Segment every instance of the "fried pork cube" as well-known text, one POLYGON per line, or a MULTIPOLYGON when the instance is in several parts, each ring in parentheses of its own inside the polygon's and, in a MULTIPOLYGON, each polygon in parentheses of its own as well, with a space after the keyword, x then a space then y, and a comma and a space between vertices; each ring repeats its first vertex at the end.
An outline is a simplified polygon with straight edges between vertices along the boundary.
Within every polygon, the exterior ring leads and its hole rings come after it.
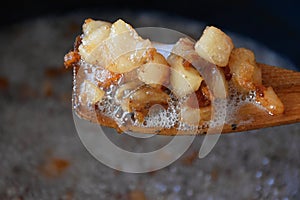
POLYGON ((145 84, 161 86, 168 86, 169 82, 169 73, 170 75, 169 65, 167 61, 162 54, 158 53, 155 49, 155 51, 153 51, 153 55, 146 64, 143 65, 137 69, 137 75, 140 81, 144 82, 145 84))
POLYGON ((170 56, 169 56, 168 60, 171 66, 171 73, 170 80, 171 86, 173 91, 177 97, 182 97, 194 92, 197 91, 200 86, 203 79, 198 71, 188 62, 183 59, 183 58, 176 55, 172 55, 170 56))
POLYGON ((256 102, 266 109, 271 115, 275 115, 280 114, 284 112, 284 106, 274 91, 272 87, 266 87, 262 85, 262 75, 261 68, 257 66, 254 53, 248 49, 242 48, 237 48, 232 51, 229 62, 229 67, 232 74, 232 81, 235 87, 239 92, 244 93, 248 93, 251 91, 256 91, 256 102))
POLYGON ((207 26, 202 35, 195 45, 195 49, 196 51, 203 59, 216 65, 222 67, 226 66, 228 63, 229 57, 232 50, 234 46, 232 41, 230 37, 228 36, 218 28, 211 26, 207 26))
POLYGON ((90 81, 86 80, 85 79, 80 88, 80 90, 79 101, 85 105, 93 105, 102 99, 105 94, 105 92, 100 88, 96 85, 90 81))
POLYGON ((194 42, 187 38, 181 38, 174 46, 172 50, 172 54, 167 58, 167 60, 171 67, 170 71, 170 82, 173 93, 178 97, 182 97, 194 92, 198 90, 203 80, 203 79, 199 72, 192 66, 191 62, 193 61, 194 55, 197 55, 194 49, 194 42))
POLYGON ((91 19, 85 21, 83 28, 82 43, 79 47, 79 53, 83 59, 88 63, 93 65, 97 65, 105 68, 112 72, 119 73, 123 73, 131 71, 146 63, 148 58, 150 57, 149 53, 152 48, 151 42, 140 37, 134 29, 128 24, 121 20, 117 20, 116 22, 112 24, 105 22, 99 21, 95 21, 91 19))
POLYGON ((284 106, 283 104, 275 92, 272 87, 267 87, 267 88, 263 86, 258 86, 256 90, 257 93, 256 98, 256 102, 262 106, 267 110, 270 115, 275 115, 282 114, 284 111, 284 106))
POLYGON ((237 49, 233 49, 232 53, 231 53, 228 66, 229 64, 230 71, 232 75, 232 80, 238 90, 243 93, 247 93, 252 90, 253 91, 254 91, 256 86, 261 85, 262 85, 262 79, 261 70, 257 65, 255 59, 254 53, 251 51, 247 49, 243 48, 235 48, 237 49))

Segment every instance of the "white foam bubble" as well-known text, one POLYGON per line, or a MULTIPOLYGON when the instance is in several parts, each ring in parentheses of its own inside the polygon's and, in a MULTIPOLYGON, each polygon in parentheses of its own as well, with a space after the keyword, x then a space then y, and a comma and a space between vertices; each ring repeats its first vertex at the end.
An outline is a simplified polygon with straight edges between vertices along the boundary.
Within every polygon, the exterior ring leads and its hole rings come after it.
MULTIPOLYGON (((231 124, 229 123, 233 123, 236 121, 236 117, 238 114, 239 109, 243 106, 247 104, 253 104, 255 105, 256 92, 254 91, 250 91, 250 92, 246 94, 242 94, 236 90, 234 86, 233 86, 231 82, 229 85, 229 95, 227 108, 227 112, 226 123, 231 124)), ((239 121, 239 124, 246 124, 251 122, 251 118, 250 120, 244 121, 239 121)))
POLYGON ((176 105, 174 105, 174 102, 170 101, 167 109, 165 109, 161 106, 154 105, 149 111, 148 115, 146 116, 145 121, 144 123, 136 123, 136 125, 143 127, 154 127, 171 128, 175 126, 178 120, 178 115, 176 109, 176 105), (157 107, 155 108, 153 108, 153 107, 157 107))

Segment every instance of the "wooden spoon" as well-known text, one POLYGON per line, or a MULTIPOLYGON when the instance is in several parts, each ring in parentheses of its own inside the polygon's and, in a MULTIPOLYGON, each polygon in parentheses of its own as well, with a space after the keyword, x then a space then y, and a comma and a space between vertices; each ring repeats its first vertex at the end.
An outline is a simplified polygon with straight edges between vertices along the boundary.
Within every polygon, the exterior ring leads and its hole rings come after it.
POLYGON ((289 70, 282 68, 270 66, 263 64, 258 64, 262 69, 262 75, 263 85, 268 86, 272 86, 275 92, 281 100, 285 107, 285 112, 282 114, 274 116, 268 114, 264 111, 251 104, 241 108, 237 117, 241 123, 230 124, 225 124, 222 133, 238 132, 269 127, 295 123, 300 122, 300 72, 289 70), (246 120, 250 120, 250 123, 242 123, 242 122, 246 120))
MULTIPOLYGON (((275 126, 295 123, 300 122, 300 72, 285 69, 266 65, 264 64, 258 64, 262 69, 262 75, 263 85, 268 86, 272 86, 274 90, 284 105, 286 111, 282 114, 272 116, 265 111, 252 104, 247 104, 239 109, 237 113, 234 117, 234 122, 228 124, 224 124, 222 131, 222 133, 228 133, 239 132, 275 126)), ((82 118, 98 124, 104 126, 110 127, 115 129, 119 132, 127 131, 163 135, 189 135, 202 134, 207 132, 207 129, 203 129, 196 131, 179 131, 175 128, 171 128, 169 129, 160 127, 152 128, 145 128, 137 126, 127 126, 121 127, 112 119, 106 116, 102 115, 102 113, 96 110, 92 111, 85 110, 84 106, 76 108, 76 114, 82 118)))

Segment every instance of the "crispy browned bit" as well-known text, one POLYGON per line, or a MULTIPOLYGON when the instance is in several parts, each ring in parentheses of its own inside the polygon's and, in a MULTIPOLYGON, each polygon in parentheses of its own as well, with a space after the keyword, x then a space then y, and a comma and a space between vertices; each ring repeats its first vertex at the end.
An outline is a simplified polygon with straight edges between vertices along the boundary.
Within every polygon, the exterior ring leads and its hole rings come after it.
POLYGON ((187 69, 191 67, 193 67, 191 63, 189 61, 185 60, 183 62, 183 66, 187 69))
POLYGON ((205 82, 203 80, 200 87, 195 93, 195 94, 197 98, 188 98, 187 103, 188 106, 192 108, 196 108, 209 106, 211 103, 210 97, 210 93, 208 88, 205 82))
POLYGON ((99 80, 98 85, 99 87, 108 88, 112 85, 113 85, 117 84, 121 77, 122 79, 123 75, 121 74, 108 71, 106 72, 110 74, 111 75, 108 75, 106 79, 100 82, 99 80))
POLYGON ((69 166, 70 165, 69 161, 66 160, 61 158, 51 158, 44 163, 38 168, 39 170, 44 176, 49 177, 57 177, 61 175, 69 166))
POLYGON ((230 69, 227 65, 226 67, 220 67, 219 70, 220 68, 223 72, 226 80, 229 81, 231 80, 232 76, 231 71, 230 73, 230 69))
POLYGON ((128 194, 128 199, 131 200, 145 200, 147 199, 143 191, 139 190, 132 190, 134 191, 130 191, 128 194))
POLYGON ((261 97, 264 97, 264 91, 267 89, 262 85, 258 85, 260 86, 256 86, 256 94, 261 97))
MULTIPOLYGON (((157 52, 155 48, 151 48, 146 52, 147 54, 147 56, 146 56, 148 59, 148 61, 150 61, 154 60, 154 56, 157 52)), ((145 61, 146 63, 147 61, 147 60, 145 61)))
POLYGON ((74 52, 78 52, 79 50, 78 49, 80 45, 82 42, 82 38, 79 36, 78 35, 75 39, 75 42, 73 48, 74 52))
POLYGON ((77 36, 74 43, 73 50, 74 51, 71 51, 64 56, 64 65, 66 69, 68 69, 74 67, 79 68, 78 62, 80 61, 81 57, 79 53, 78 49, 81 43, 81 39, 82 40, 80 36, 77 36))
POLYGON ((201 90, 204 96, 206 96, 209 100, 210 98, 210 92, 206 83, 204 82, 206 81, 203 81, 200 87, 201 90))
POLYGON ((134 114, 134 119, 132 120, 136 120, 135 119, 139 121, 141 124, 144 120, 146 115, 147 115, 148 111, 144 112, 140 112, 136 111, 134 114))
POLYGON ((231 124, 231 128, 232 130, 236 130, 237 126, 237 124, 231 124))
POLYGON ((64 65, 66 69, 74 67, 74 65, 75 65, 79 62, 81 57, 80 57, 79 53, 74 51, 71 51, 65 55, 64 58, 64 65))
POLYGON ((197 159, 198 155, 198 151, 194 151, 182 159, 182 163, 185 165, 192 165, 195 160, 197 159))
POLYGON ((9 86, 9 82, 7 78, 5 77, 0 77, 0 90, 4 90, 8 88, 9 86))

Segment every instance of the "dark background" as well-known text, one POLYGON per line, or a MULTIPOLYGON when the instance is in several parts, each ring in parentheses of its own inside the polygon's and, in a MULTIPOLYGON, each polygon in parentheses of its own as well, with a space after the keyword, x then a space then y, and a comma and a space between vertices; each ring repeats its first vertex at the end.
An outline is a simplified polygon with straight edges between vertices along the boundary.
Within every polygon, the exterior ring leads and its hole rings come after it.
POLYGON ((45 1, 26 1, 22 2, 8 1, 6 6, 2 4, 0 9, 1 15, 0 21, 2 29, 7 25, 43 15, 60 15, 79 10, 90 10, 97 11, 106 10, 115 10, 144 11, 159 11, 171 15, 175 15, 193 19, 208 23, 252 38, 256 40, 279 53, 283 56, 289 58, 299 69, 300 63, 299 49, 300 45, 300 34, 299 11, 300 5, 299 1, 275 1, 267 0, 263 1, 257 0, 230 0, 226 1, 216 0, 200 0, 196 1, 186 0, 179 1, 147 0, 143 1, 131 0, 108 0, 104 1, 98 0, 93 0, 77 1, 79 0, 67 1, 63 0, 59 1, 53 1, 47 0, 45 1))

